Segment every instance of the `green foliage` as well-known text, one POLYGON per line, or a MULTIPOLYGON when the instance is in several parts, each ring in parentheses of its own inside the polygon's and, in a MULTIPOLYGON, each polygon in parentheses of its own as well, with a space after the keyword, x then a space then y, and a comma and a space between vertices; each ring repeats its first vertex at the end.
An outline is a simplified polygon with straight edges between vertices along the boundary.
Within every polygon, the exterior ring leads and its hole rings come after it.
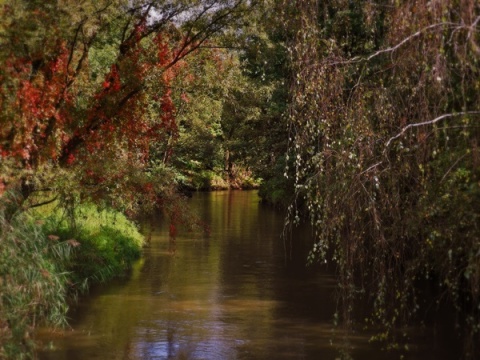
POLYGON ((209 182, 205 174, 213 172, 219 176, 223 175, 224 154, 222 147, 222 121, 223 93, 236 84, 231 64, 222 58, 228 56, 225 52, 213 50, 203 50, 198 57, 198 61, 189 64, 185 78, 178 86, 183 92, 177 96, 180 100, 178 106, 178 113, 179 135, 175 145, 172 162, 177 171, 192 184, 184 184, 190 187, 203 189, 208 187, 207 183, 201 183, 204 181, 209 182))
POLYGON ((26 212, 14 207, 19 203, 11 193, 7 193, 1 198, 0 207, 0 358, 29 358, 35 349, 33 337, 35 328, 42 325, 53 326, 65 326, 69 300, 80 291, 84 291, 89 283, 103 281, 123 274, 140 255, 144 239, 134 224, 123 215, 113 210, 101 210, 92 205, 77 206, 73 213, 57 207, 53 204, 26 212))
MULTIPOLYGON (((439 181, 434 193, 425 193, 420 200, 420 208, 423 212, 418 215, 425 219, 420 230, 425 240, 422 249, 422 254, 425 258, 424 263, 431 267, 426 269, 426 274, 438 275, 443 287, 455 297, 455 302, 459 310, 466 309, 477 316, 480 310, 478 300, 480 296, 480 242, 478 238, 478 225, 480 221, 480 186, 478 174, 473 174, 471 168, 459 167, 448 174, 442 174, 443 181, 439 181)), ((479 330, 480 321, 468 325, 479 330)), ((468 321, 479 321, 473 318, 468 321)), ((438 166, 435 161, 434 165, 438 166)))
POLYGON ((150 210, 174 198, 175 183, 169 175, 183 171, 170 168, 173 151, 179 138, 181 107, 187 108, 189 92, 198 100, 188 109, 191 116, 184 120, 187 130, 182 133, 179 162, 204 161, 207 170, 224 163, 218 141, 221 132, 219 121, 223 108, 217 92, 233 87, 230 68, 216 73, 216 69, 228 63, 225 52, 213 50, 217 47, 209 39, 230 27, 234 27, 252 5, 246 1, 213 0, 207 3, 199 1, 148 1, 102 0, 94 2, 14 0, 1 4, 0 44, 4 50, 0 55, 0 197, 6 188, 20 190, 25 202, 42 191, 66 195, 58 200, 65 200, 72 189, 81 200, 112 206, 131 215, 141 208, 150 210), (195 79, 199 79, 207 95, 202 97, 202 90, 195 87, 195 79), (158 161, 164 164, 160 177, 151 174, 159 169, 158 161), (203 143, 191 150, 191 144, 204 139, 203 143), (61 173, 60 180, 51 174, 61 173))
POLYGON ((101 210, 92 205, 82 205, 75 208, 73 219, 66 216, 61 210, 57 210, 46 218, 43 231, 48 234, 53 234, 59 237, 59 241, 65 241, 74 245, 75 249, 67 269, 72 272, 71 280, 77 288, 83 287, 86 282, 101 282, 123 274, 140 255, 144 239, 134 224, 122 214, 108 209, 101 210))
MULTIPOLYGON (((377 6, 368 0, 355 3, 332 0, 318 8, 306 0, 298 3, 299 16, 290 20, 289 26, 298 30, 289 48, 294 76, 291 81, 289 117, 291 136, 289 157, 294 160, 296 196, 304 199, 317 239, 309 259, 333 260, 337 263, 346 309, 351 309, 352 300, 367 288, 372 311, 368 324, 382 324, 386 330, 378 338, 395 342, 396 329, 415 317, 419 308, 417 282, 426 277, 440 284, 438 291, 455 304, 466 324, 466 338, 477 339, 480 321, 479 232, 479 137, 478 56, 479 31, 465 24, 465 18, 473 23, 480 10, 471 0, 455 5, 447 1, 438 1, 434 7, 427 1, 397 3, 390 7, 377 6)), ((290 209, 291 221, 297 220, 298 212, 293 205, 290 209)))
POLYGON ((289 178, 283 175, 286 167, 285 156, 279 158, 274 168, 269 169, 271 173, 267 173, 267 169, 263 172, 267 178, 263 180, 259 190, 259 196, 265 201, 273 205, 285 208, 292 202, 293 184, 292 177, 289 178))
POLYGON ((179 98, 184 99, 178 103, 179 135, 175 142, 175 150, 172 156, 172 162, 178 173, 177 178, 182 180, 184 186, 195 189, 208 189, 250 187, 257 185, 252 174, 252 168, 263 154, 259 151, 259 143, 263 141, 265 135, 260 128, 264 126, 261 113, 263 104, 269 101, 271 89, 267 86, 260 86, 242 72, 239 50, 205 49, 197 56, 197 62, 189 64, 186 70, 186 77, 176 85, 182 92, 179 98))
MULTIPOLYGON (((62 326, 66 324, 66 314, 68 307, 66 303, 68 276, 66 269, 73 250, 71 244, 48 236, 43 232, 42 225, 32 217, 24 213, 18 213, 8 220, 4 217, 3 204, 0 210, 0 358, 19 359, 27 357, 34 350, 33 334, 34 328, 39 325, 62 326)), ((4 201, 14 201, 10 198, 4 201)))
POLYGON ((292 35, 292 29, 285 26, 283 18, 277 14, 283 14, 287 17, 294 16, 290 13, 291 7, 274 1, 265 3, 250 15, 248 26, 244 31, 243 50, 240 55, 242 69, 249 86, 243 91, 236 94, 235 101, 229 109, 232 124, 238 123, 239 108, 248 107, 256 107, 256 113, 237 131, 240 141, 234 142, 235 150, 241 155, 255 175, 262 179, 259 194, 263 200, 282 206, 290 202, 294 193, 292 178, 285 179, 285 154, 287 150, 289 136, 286 115, 288 92, 288 80, 291 75, 288 59, 288 50, 286 45, 292 35))

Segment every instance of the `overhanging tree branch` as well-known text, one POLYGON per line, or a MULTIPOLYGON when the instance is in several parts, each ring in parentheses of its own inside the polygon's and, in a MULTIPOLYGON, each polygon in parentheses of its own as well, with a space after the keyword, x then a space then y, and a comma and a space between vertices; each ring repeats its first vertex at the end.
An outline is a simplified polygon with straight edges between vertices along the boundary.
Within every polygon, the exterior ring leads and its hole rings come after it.
POLYGON ((463 112, 444 114, 436 118, 431 120, 418 123, 416 123, 410 124, 402 128, 402 130, 396 135, 392 137, 386 142, 385 146, 385 150, 388 148, 392 141, 396 140, 397 139, 403 135, 406 131, 412 128, 417 127, 435 124, 436 123, 447 118, 449 118, 461 116, 476 115, 480 115, 480 111, 470 111, 468 112, 463 112))
POLYGON ((397 50, 414 39, 430 31, 434 30, 438 28, 443 28, 447 27, 455 30, 456 31, 463 29, 467 29, 468 33, 467 38, 473 41, 472 33, 476 30, 477 25, 480 20, 480 16, 470 25, 460 23, 448 22, 443 22, 432 24, 423 28, 408 36, 393 46, 383 49, 381 49, 373 53, 368 56, 357 56, 347 60, 342 60, 330 62, 329 65, 346 65, 365 61, 369 61, 383 54, 395 52, 397 50))
POLYGON ((58 196, 55 196, 54 198, 38 203, 30 205, 29 208, 34 208, 50 204, 54 202, 58 199, 58 196))

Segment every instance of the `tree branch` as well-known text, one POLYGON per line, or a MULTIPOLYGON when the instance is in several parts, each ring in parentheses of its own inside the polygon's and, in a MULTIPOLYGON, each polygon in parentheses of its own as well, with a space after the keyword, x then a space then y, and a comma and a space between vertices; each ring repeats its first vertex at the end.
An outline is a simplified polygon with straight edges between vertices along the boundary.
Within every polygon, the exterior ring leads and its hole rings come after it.
MULTIPOLYGON (((360 62, 365 61, 369 61, 374 58, 380 55, 387 53, 391 53, 397 50, 404 45, 414 39, 427 32, 436 28, 443 27, 447 26, 447 27, 459 29, 465 28, 469 29, 469 33, 473 32, 472 28, 474 25, 467 25, 458 23, 446 22, 442 22, 429 25, 408 36, 395 45, 384 49, 381 49, 368 56, 357 56, 347 60, 343 60, 331 62, 330 61, 329 65, 340 65, 351 64, 360 62)), ((476 24, 478 19, 473 23, 476 24)))
POLYGON ((42 206, 47 205, 54 202, 58 199, 58 195, 53 198, 54 199, 47 200, 43 202, 35 204, 30 205, 29 208, 34 208, 42 206))
POLYGON ((375 57, 388 52, 393 52, 408 42, 417 37, 428 31, 438 27, 448 26, 463 27, 459 24, 448 22, 443 22, 441 23, 436 23, 423 28, 405 38, 394 46, 384 49, 379 50, 372 54, 366 58, 364 60, 368 61, 375 57))
POLYGON ((453 117, 471 115, 480 115, 480 111, 471 111, 469 112, 463 112, 444 114, 432 120, 416 123, 410 124, 406 126, 396 135, 392 137, 386 142, 385 147, 387 149, 391 143, 393 141, 397 139, 403 135, 406 131, 414 127, 418 127, 422 126, 431 125, 436 123, 444 119, 453 117))
POLYGON ((223 13, 215 17, 206 25, 204 29, 198 32, 184 42, 181 48, 178 50, 176 55, 169 65, 166 66, 167 69, 173 66, 180 60, 197 49, 210 37, 214 34, 221 30, 222 26, 222 21, 229 18, 235 11, 243 2, 243 0, 238 0, 232 7, 223 13), (195 44, 196 45, 186 51, 185 51, 191 44, 195 44))

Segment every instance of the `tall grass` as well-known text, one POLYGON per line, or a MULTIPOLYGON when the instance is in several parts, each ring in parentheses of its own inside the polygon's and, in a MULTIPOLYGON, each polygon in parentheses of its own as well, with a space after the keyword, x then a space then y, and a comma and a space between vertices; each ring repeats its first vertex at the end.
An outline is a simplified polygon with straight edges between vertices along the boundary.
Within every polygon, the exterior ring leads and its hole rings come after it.
POLYGON ((94 205, 81 205, 68 213, 60 208, 41 208, 34 211, 12 213, 11 202, 5 194, 0 201, 0 359, 27 359, 33 357, 35 346, 33 339, 33 331, 38 325, 65 326, 69 300, 81 291, 86 290, 90 282, 101 282, 124 273, 140 255, 144 239, 133 223, 120 213, 110 210, 98 210, 94 205))
POLYGON ((13 359, 21 359, 30 357, 34 347, 32 333, 35 327, 42 324, 61 326, 66 324, 66 314, 68 307, 66 302, 67 286, 68 277, 64 265, 68 263, 71 252, 71 246, 64 242, 54 242, 44 234, 41 224, 25 213, 16 214, 7 221, 4 212, 4 208, 0 206, 0 358, 13 359))

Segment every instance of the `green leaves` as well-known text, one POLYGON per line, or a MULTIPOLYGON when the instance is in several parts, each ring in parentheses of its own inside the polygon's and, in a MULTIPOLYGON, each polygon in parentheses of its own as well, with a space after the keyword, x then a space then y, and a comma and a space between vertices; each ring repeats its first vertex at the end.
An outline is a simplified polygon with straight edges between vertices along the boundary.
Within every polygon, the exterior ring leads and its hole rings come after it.
POLYGON ((328 244, 339 267, 339 276, 353 287, 368 280, 372 294, 372 319, 385 326, 389 339, 401 319, 410 319, 416 300, 415 277, 431 272, 440 278, 453 302, 467 301, 464 318, 472 316, 479 322, 478 311, 472 306, 480 301, 478 269, 478 259, 471 256, 478 252, 480 234, 477 225, 480 214, 478 206, 479 162, 469 155, 477 148, 478 129, 467 120, 478 113, 478 93, 473 95, 479 73, 473 50, 468 50, 468 32, 461 19, 472 9, 473 1, 456 8, 442 0, 435 11, 425 1, 412 4, 399 4, 395 8, 373 7, 371 2, 343 3, 332 1, 317 9, 307 2, 301 2, 299 17, 290 20, 297 33, 289 48, 294 77, 290 91, 289 120, 291 130, 290 157, 295 160, 295 187, 297 197, 303 198, 311 223, 316 227, 317 245, 307 261, 328 259, 326 253, 318 252, 318 244, 328 244), (356 282, 347 274, 356 274, 360 280, 356 282), (461 54, 453 49, 463 48, 461 54))
POLYGON ((35 223, 33 219, 25 214, 16 214, 8 222, 5 218, 5 208, 1 204, 0 209, 0 351, 0 357, 11 358, 21 358, 26 353, 30 353, 34 350, 33 333, 34 327, 39 325, 62 326, 66 325, 66 314, 68 307, 66 302, 68 277, 64 270, 69 261, 72 250, 69 244, 51 240, 42 230, 41 224, 35 223))

